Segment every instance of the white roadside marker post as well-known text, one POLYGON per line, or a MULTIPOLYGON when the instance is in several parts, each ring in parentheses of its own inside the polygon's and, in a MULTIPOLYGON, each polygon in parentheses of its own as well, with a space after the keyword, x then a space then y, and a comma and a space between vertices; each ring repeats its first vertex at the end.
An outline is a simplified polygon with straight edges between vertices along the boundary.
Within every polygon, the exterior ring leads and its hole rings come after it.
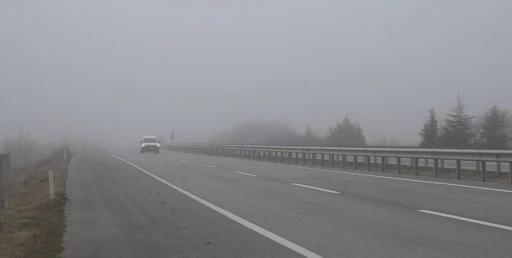
POLYGON ((48 171, 49 179, 49 185, 50 199, 54 199, 54 188, 53 175, 53 171, 49 170, 51 171, 48 171))

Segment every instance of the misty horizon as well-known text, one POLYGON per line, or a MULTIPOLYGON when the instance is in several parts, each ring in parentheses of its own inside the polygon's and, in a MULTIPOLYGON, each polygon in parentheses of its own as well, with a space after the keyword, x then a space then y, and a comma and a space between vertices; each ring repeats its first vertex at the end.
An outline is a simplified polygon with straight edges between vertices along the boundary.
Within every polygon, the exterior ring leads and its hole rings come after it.
POLYGON ((2 10, 0 61, 0 138, 17 139, 21 123, 31 137, 41 142, 57 142, 65 138, 83 137, 89 141, 106 141, 112 143, 138 142, 143 135, 168 136, 173 129, 180 142, 205 142, 218 133, 230 129, 237 123, 257 120, 285 122, 302 134, 308 125, 321 136, 347 115, 361 125, 368 140, 385 134, 405 145, 419 144, 418 133, 430 110, 433 106, 442 120, 455 104, 457 93, 462 95, 469 115, 479 116, 495 104, 505 110, 512 110, 511 96, 512 40, 512 19, 509 14, 512 3, 505 1, 487 1, 413 2, 393 1, 368 3, 356 2, 263 1, 248 3, 232 3, 228 1, 189 3, 178 2, 153 4, 119 1, 106 2, 92 1, 81 3, 33 2, 29 4, 9 1, 2 10))

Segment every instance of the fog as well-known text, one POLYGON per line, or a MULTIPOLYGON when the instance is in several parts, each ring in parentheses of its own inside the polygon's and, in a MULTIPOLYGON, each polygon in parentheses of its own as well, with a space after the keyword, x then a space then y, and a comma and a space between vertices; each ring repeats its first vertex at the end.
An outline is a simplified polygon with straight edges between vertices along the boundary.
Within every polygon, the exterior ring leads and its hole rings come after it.
POLYGON ((2 1, 0 17, 0 133, 15 140, 22 122, 24 131, 40 142, 61 141, 65 138, 84 137, 91 142, 135 143, 144 135, 168 135, 172 130, 176 131, 177 140, 183 142, 206 142, 217 132, 230 128, 236 123, 248 120, 283 121, 302 132, 308 125, 321 134, 348 115, 360 124, 368 139, 385 133, 406 144, 419 142, 418 132, 431 107, 435 107, 442 117, 454 104, 459 91, 464 98, 468 113, 478 115, 494 104, 512 111, 512 15, 512 1, 397 1, 305 1, 117 1, 2 1))

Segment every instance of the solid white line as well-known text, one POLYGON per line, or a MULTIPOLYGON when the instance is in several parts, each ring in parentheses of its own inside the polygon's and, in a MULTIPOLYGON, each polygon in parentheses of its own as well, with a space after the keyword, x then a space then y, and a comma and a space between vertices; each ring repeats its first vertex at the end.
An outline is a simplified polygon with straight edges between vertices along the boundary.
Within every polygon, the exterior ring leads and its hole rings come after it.
POLYGON ((182 162, 188 163, 190 161, 184 160, 179 160, 182 162))
POLYGON ((426 210, 419 210, 417 211, 430 214, 455 219, 465 221, 488 226, 498 228, 507 230, 512 231, 512 227, 496 224, 482 221, 471 219, 463 217, 456 216, 442 213, 426 210))
POLYGON ((206 167, 215 168, 214 166, 209 165, 205 164, 201 164, 201 165, 206 167))
POLYGON ((362 176, 376 178, 404 181, 431 184, 451 186, 464 188, 468 188, 482 190, 499 192, 512 193, 512 190, 509 190, 490 188, 473 186, 448 183, 437 182, 412 179, 382 176, 368 174, 364 174, 351 172, 338 171, 323 169, 314 168, 301 166, 288 165, 271 163, 256 161, 244 160, 231 158, 221 157, 216 157, 218 158, 232 160, 238 160, 238 161, 270 165, 274 166, 278 166, 295 168, 299 168, 308 170, 321 171, 335 173, 350 175, 362 176))
POLYGON ((338 194, 340 192, 325 189, 311 186, 300 184, 294 183, 290 183, 293 185, 294 185, 307 188, 323 191, 327 192, 332 193, 338 194))
POLYGON ((179 187, 174 185, 163 179, 126 160, 119 157, 115 155, 109 150, 110 155, 136 168, 142 172, 153 178, 178 191, 206 206, 219 213, 240 224, 280 244, 306 257, 313 258, 321 258, 323 257, 279 236, 256 225, 232 213, 204 200, 197 196, 179 187))
POLYGON ((251 176, 255 177, 256 175, 251 174, 237 171, 234 171, 234 173, 243 174, 244 175, 251 176))

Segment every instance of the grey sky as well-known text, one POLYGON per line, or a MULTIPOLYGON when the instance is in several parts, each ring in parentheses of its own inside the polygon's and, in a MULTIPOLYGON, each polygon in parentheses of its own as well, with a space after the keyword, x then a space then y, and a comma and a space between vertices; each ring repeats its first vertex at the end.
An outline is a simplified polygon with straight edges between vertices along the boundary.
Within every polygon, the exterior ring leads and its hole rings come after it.
POLYGON ((103 138, 117 136, 125 139, 150 134, 167 134, 173 127, 181 140, 206 139, 213 133, 246 119, 285 120, 301 131, 308 124, 321 133, 348 114, 362 125, 369 139, 387 133, 404 143, 418 141, 417 133, 430 107, 434 106, 443 116, 454 103, 458 91, 463 95, 470 113, 477 115, 493 104, 512 110, 512 1, 302 1, 120 1, 2 1, 0 11, 0 131, 13 135, 22 120, 27 130, 36 137, 51 139, 68 132, 103 138))

